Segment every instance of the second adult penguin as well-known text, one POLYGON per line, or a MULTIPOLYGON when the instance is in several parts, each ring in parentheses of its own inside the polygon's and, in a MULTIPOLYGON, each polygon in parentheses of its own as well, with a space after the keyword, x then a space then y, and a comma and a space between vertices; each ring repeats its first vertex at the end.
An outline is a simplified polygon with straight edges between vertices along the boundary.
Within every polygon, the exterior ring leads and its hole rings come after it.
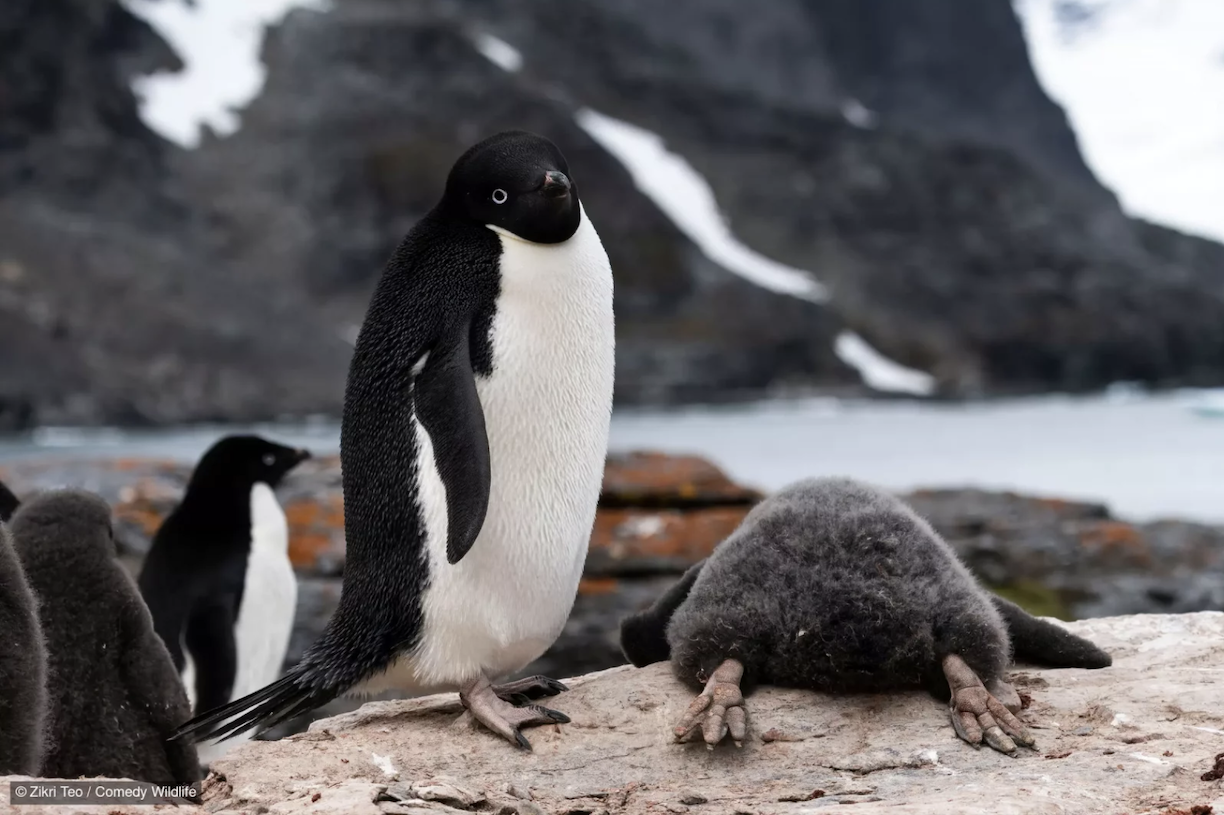
MULTIPOLYGON (((196 712, 210 709, 261 688, 281 675, 295 616, 297 583, 288 555, 288 523, 273 490, 310 453, 251 435, 231 435, 219 439, 198 461, 181 501, 157 531, 139 577, 139 586, 155 625, 184 681, 196 712)), ((202 749, 201 758, 207 763, 223 754, 223 749, 202 749)))
POLYGON ((598 501, 609 433, 614 373, 613 279, 607 256, 583 206, 566 160, 553 142, 518 131, 497 134, 468 149, 452 168, 441 200, 402 240, 379 280, 358 338, 347 382, 341 440, 347 552, 340 603, 323 634, 285 677, 261 691, 196 719, 182 729, 183 736, 209 738, 276 724, 346 693, 363 694, 392 688, 416 693, 455 690, 474 719, 516 745, 531 748, 520 727, 569 721, 567 717, 522 698, 557 693, 565 686, 543 676, 495 685, 544 653, 560 634, 574 602, 598 501))

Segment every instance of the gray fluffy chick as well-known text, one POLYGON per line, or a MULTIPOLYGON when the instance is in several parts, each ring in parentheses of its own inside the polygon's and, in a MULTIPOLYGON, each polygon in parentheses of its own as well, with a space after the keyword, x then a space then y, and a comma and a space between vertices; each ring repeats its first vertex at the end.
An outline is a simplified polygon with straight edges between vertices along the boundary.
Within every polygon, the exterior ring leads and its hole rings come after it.
POLYGON ((47 654, 39 617, 37 599, 30 587, 7 527, 0 521, 0 775, 17 774, 37 777, 40 773, 45 737, 47 705, 47 654))
POLYGON ((1104 668, 1112 658, 1097 646, 984 590, 936 531, 899 498, 873 486, 843 478, 816 478, 797 482, 759 503, 706 560, 694 566, 649 608, 627 618, 621 624, 621 645, 628 659, 637 666, 670 659, 677 677, 695 687, 705 686, 674 730, 679 742, 702 736, 711 749, 729 732, 738 746, 747 733, 743 694, 758 682, 832 693, 881 692, 923 687, 949 704, 954 730, 964 741, 1009 753, 1035 742, 1015 715, 1022 706, 1005 673, 1014 657, 1049 667, 1104 668))

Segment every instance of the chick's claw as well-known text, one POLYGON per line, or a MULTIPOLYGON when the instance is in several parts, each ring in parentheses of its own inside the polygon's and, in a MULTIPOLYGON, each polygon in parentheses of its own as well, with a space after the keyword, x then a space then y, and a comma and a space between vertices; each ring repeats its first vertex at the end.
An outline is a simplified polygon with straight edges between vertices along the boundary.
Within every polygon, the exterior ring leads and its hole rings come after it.
POLYGON ((746 735, 747 722, 743 696, 739 685, 743 672, 742 666, 738 661, 729 659, 723 662, 710 678, 703 692, 693 699, 685 713, 674 729, 674 734, 677 742, 693 742, 699 733, 710 751, 729 733, 737 747, 741 747, 746 735))

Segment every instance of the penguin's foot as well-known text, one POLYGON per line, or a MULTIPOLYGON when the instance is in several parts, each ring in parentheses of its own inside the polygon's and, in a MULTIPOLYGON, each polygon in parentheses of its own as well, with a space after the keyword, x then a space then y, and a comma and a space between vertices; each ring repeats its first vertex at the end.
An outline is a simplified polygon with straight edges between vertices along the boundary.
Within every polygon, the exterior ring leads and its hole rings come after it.
POLYGON ((559 681, 540 675, 536 675, 511 682, 493 686, 494 693, 500 698, 517 706, 521 706, 533 700, 557 695, 561 692, 568 691, 568 687, 559 681))
POLYGON ((740 684, 743 674, 743 666, 738 660, 726 659, 712 674, 703 692, 694 699, 673 731, 676 742, 691 742, 700 733, 710 751, 729 733, 737 747, 741 747, 746 737, 746 713, 740 684))
MULTIPOLYGON (((984 740, 993 749, 1006 753, 1014 753, 1019 745, 1035 748, 1035 741, 1026 728, 1013 714, 1007 705, 988 690, 977 675, 958 655, 951 654, 943 658, 942 667, 951 691, 950 712, 953 728, 961 739, 976 747, 984 740)), ((1008 683, 992 681, 992 688, 1005 694, 1009 691, 1015 695, 1014 703, 1019 706, 1019 697, 1008 683)))
POLYGON ((1006 707, 1012 714, 1019 714, 1023 708, 1023 704, 1018 693, 1010 683, 1000 678, 995 678, 985 683, 986 690, 1006 707))
POLYGON ((487 677, 482 676, 464 685, 459 692, 461 702, 474 718, 486 727, 522 749, 531 751, 531 744, 520 731, 521 727, 537 725, 570 723, 570 718, 563 713, 533 704, 517 706, 502 698, 487 677))

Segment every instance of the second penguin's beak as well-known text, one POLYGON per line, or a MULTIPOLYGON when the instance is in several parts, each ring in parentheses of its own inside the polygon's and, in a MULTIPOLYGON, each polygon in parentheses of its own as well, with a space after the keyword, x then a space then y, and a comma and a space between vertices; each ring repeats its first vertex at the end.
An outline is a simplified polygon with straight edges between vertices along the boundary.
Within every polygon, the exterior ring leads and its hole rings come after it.
POLYGON ((303 448, 296 451, 297 455, 297 463, 310 459, 312 457, 310 451, 303 448))
POLYGON ((541 191, 545 197, 554 198, 562 198, 568 195, 571 189, 571 182, 565 174, 558 171, 549 171, 545 173, 541 191))

